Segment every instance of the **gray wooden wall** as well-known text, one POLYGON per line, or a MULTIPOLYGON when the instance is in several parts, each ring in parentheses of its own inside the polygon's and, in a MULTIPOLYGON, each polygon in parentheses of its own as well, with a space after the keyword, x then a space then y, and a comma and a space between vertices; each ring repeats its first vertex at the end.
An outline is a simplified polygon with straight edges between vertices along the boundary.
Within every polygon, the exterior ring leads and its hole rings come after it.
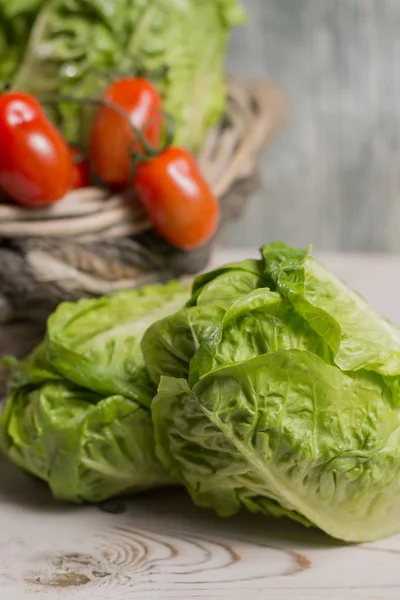
POLYGON ((263 160, 264 191, 254 199, 245 218, 231 228, 228 242, 233 246, 259 245, 268 240, 281 239, 299 245, 314 243, 317 248, 328 250, 373 251, 400 251, 400 0, 242 0, 249 13, 248 25, 234 32, 229 59, 229 69, 237 74, 249 78, 263 77, 276 82, 286 92, 290 105, 290 121, 285 131, 268 149, 263 160))

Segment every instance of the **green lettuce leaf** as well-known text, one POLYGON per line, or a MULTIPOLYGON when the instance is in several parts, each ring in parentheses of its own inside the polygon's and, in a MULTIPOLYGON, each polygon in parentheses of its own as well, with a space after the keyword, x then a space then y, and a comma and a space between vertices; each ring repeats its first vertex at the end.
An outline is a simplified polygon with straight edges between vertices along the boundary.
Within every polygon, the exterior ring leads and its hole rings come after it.
POLYGON ((219 307, 202 307, 201 311, 197 306, 180 311, 171 317, 167 317, 157 322, 146 331, 142 340, 141 347, 147 370, 153 383, 158 385, 162 376, 166 373, 171 376, 188 378, 189 374, 190 363, 197 350, 207 342, 212 349, 219 334, 221 322, 225 311, 219 307))
POLYGON ((171 478, 155 457, 154 448, 153 428, 150 413, 131 400, 122 396, 103 397, 63 380, 56 380, 50 373, 47 379, 43 371, 31 376, 36 383, 19 387, 9 397, 2 417, 0 442, 3 451, 10 460, 25 471, 47 482, 56 498, 72 502, 99 502, 115 496, 140 492, 147 489, 171 484, 171 478))
MULTIPOLYGON (((218 334, 211 337, 206 335, 202 338, 202 343, 198 343, 195 353, 190 363, 189 384, 194 385, 200 377, 219 367, 227 364, 241 362, 262 354, 287 349, 297 349, 310 351, 323 358, 328 363, 332 362, 330 347, 315 332, 308 323, 303 320, 296 314, 291 306, 277 293, 272 291, 268 288, 259 288, 242 297, 232 304, 219 323, 218 334)), ((167 321, 173 321, 171 316, 167 321)))
POLYGON ((42 0, 14 0, 11 2, 8 0, 0 0, 0 83, 10 83, 16 68, 23 58, 29 33, 35 19, 35 15, 42 0))
POLYGON ((264 265, 262 261, 250 260, 245 260, 240 262, 230 264, 199 276, 195 280, 192 287, 192 298, 188 301, 187 306, 204 305, 210 304, 220 306, 224 308, 228 307, 239 298, 260 287, 272 287, 272 280, 267 277, 264 272, 264 265))
POLYGON ((262 247, 266 275, 272 278, 280 294, 290 302, 298 314, 313 327, 332 349, 337 366, 344 370, 368 369, 382 374, 391 376, 400 374, 400 332, 384 318, 377 314, 363 298, 331 274, 305 251, 296 250, 285 245, 276 243, 262 247))
POLYGON ((15 391, 25 386, 40 384, 44 381, 50 381, 48 380, 58 381, 63 379, 61 375, 52 367, 46 356, 44 343, 42 341, 23 361, 11 356, 4 357, 2 363, 9 369, 8 388, 11 391, 15 391))
POLYGON ((153 382, 158 385, 162 376, 166 374, 171 376, 188 378, 191 364, 191 379, 195 378, 202 368, 206 372, 210 361, 217 360, 214 355, 217 343, 221 342, 221 328, 227 309, 241 297, 246 298, 248 293, 261 285, 272 283, 264 274, 262 261, 248 260, 234 263, 197 277, 192 287, 192 298, 186 303, 188 308, 154 323, 145 333, 141 345, 147 369, 153 382))
POLYGON ((213 508, 222 516, 233 515, 243 506, 253 511, 289 516, 308 524, 315 524, 334 537, 350 541, 364 541, 388 536, 399 530, 400 510, 400 414, 390 406, 389 392, 369 378, 351 378, 307 351, 287 350, 263 355, 244 362, 217 369, 202 378, 191 390, 185 380, 163 378, 153 405, 157 454, 175 478, 184 483, 197 504, 213 508))
POLYGON ((75 303, 62 303, 49 318, 44 346, 46 359, 55 371, 76 384, 103 395, 111 395, 120 394, 137 402, 142 406, 149 407, 155 390, 145 366, 140 346, 142 335, 153 322, 183 307, 188 296, 188 286, 177 282, 164 285, 147 286, 137 290, 126 290, 97 299, 83 299, 75 303))

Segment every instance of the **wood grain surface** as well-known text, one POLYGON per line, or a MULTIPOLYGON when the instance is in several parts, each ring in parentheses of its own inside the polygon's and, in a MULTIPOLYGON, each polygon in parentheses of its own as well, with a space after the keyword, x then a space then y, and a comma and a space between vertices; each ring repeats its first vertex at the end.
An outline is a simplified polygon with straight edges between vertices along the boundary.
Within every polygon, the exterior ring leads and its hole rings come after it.
POLYGON ((358 546, 340 544, 314 529, 308 530, 284 519, 276 520, 244 514, 228 520, 218 518, 211 512, 194 508, 185 493, 178 490, 163 491, 161 499, 158 495, 145 495, 125 502, 111 503, 106 509, 97 507, 70 507, 54 503, 45 486, 26 478, 0 459, 2 476, 0 484, 0 592, 4 600, 22 600, 26 598, 42 598, 52 600, 196 600, 268 600, 335 599, 339 600, 396 599, 400 598, 400 537, 373 544, 358 546))
POLYGON ((287 95, 290 113, 287 128, 266 151, 263 163, 264 191, 258 194, 242 222, 232 225, 229 242, 232 246, 259 245, 273 239, 283 239, 289 243, 301 245, 313 243, 321 250, 392 251, 400 252, 400 71, 400 0, 241 0, 248 10, 248 24, 234 32, 229 62, 230 70, 245 78, 263 77, 278 84, 287 95))

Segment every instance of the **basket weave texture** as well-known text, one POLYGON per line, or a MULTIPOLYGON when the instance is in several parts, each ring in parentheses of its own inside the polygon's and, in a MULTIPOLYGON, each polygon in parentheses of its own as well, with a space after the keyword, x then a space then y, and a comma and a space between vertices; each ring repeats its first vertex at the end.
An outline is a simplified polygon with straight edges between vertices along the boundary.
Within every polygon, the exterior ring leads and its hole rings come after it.
POLYGON ((196 273, 206 266, 227 222, 240 216, 248 199, 259 185, 257 165, 260 151, 283 124, 285 116, 285 106, 281 92, 271 85, 257 83, 245 85, 233 79, 227 78, 228 99, 226 112, 221 123, 209 131, 202 150, 196 158, 202 171, 221 203, 222 216, 220 228, 213 240, 200 249, 192 252, 182 252, 172 247, 156 233, 133 194, 112 195, 109 191, 97 187, 74 191, 54 206, 41 210, 28 210, 9 204, 0 204, 0 329, 0 356, 6 352, 21 355, 31 346, 42 331, 48 315, 60 301, 105 294, 121 289, 196 273))

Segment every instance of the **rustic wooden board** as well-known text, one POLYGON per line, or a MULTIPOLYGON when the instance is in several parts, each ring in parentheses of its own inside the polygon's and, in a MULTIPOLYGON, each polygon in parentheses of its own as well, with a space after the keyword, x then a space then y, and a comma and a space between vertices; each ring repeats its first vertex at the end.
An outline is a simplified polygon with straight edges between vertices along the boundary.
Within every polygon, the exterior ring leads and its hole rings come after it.
MULTIPOLYGON (((184 492, 178 489, 163 491, 109 504, 104 507, 73 507, 55 502, 45 486, 17 471, 0 458, 0 598, 7 600, 43 599, 54 600, 217 600, 398 600, 400 596, 400 536, 374 543, 361 545, 345 545, 331 539, 316 529, 308 529, 284 519, 276 520, 245 514, 227 520, 217 518, 212 512, 195 508, 184 492)), ((328 266, 366 295, 375 307, 400 326, 400 259, 395 257, 330 255, 322 258, 328 266)), ((247 253, 231 253, 218 256, 218 263, 243 258, 247 253)))
POLYGON ((196 509, 182 491, 163 491, 161 499, 151 494, 113 507, 125 511, 119 514, 108 514, 96 507, 71 508, 54 503, 44 487, 13 472, 1 462, 0 469, 13 483, 6 488, 1 482, 0 529, 1 533, 0 592, 4 600, 24 600, 28 597, 53 600, 223 600, 280 600, 333 599, 337 600, 398 599, 400 595, 400 537, 361 546, 341 545, 316 530, 307 530, 286 520, 276 520, 244 514, 229 520, 219 519, 210 512, 196 509))

